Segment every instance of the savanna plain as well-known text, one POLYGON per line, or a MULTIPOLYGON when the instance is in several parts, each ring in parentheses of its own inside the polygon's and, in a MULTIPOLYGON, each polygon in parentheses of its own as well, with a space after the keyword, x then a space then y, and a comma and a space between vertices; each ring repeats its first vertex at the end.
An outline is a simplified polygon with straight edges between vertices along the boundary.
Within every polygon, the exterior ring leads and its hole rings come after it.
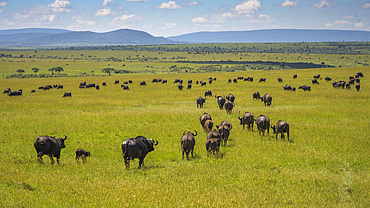
POLYGON ((24 90, 21 96, 0 95, 0 164, 0 207, 369 207, 370 173, 369 115, 370 79, 370 66, 358 65, 370 59, 369 55, 362 55, 357 62, 358 55, 328 54, 244 53, 224 53, 225 60, 241 60, 251 56, 254 60, 291 58, 310 57, 319 64, 323 61, 337 67, 328 68, 257 70, 244 66, 244 70, 228 72, 198 73, 170 72, 173 68, 187 67, 196 70, 199 65, 192 63, 182 63, 167 61, 171 56, 208 61, 223 59, 221 54, 191 54, 187 52, 156 52, 159 60, 142 60, 150 51, 83 51, 33 50, 29 51, 1 51, 14 56, 0 58, 0 89, 24 90), (218 155, 208 155, 205 146, 207 136, 198 119, 205 112, 210 114, 215 125, 227 120, 233 125, 227 145, 221 147, 218 155), (243 129, 238 117, 247 111, 252 113, 256 119, 259 115, 266 115, 274 126, 280 119, 290 124, 290 140, 276 139, 271 128, 269 135, 260 135, 255 124, 253 130, 243 129), (140 135, 159 142, 144 160, 145 167, 138 169, 138 158, 131 162, 131 169, 125 168, 121 147, 122 141, 140 135), (33 144, 36 138, 43 135, 60 137, 67 136, 66 147, 61 152, 60 164, 51 165, 48 157, 44 155, 44 164, 38 163, 33 144), (73 76, 46 78, 4 79, 21 68, 31 75, 33 67, 40 67, 39 73, 49 73, 48 68, 59 66, 64 68, 63 74, 73 74, 73 76), (180 139, 184 131, 198 131, 193 158, 182 160, 180 139), (347 81, 358 72, 362 72, 359 92, 352 84, 351 89, 334 88, 324 77, 347 81), (218 107, 215 96, 230 94, 236 95, 235 106, 231 114, 218 107), (138 73, 128 73, 108 76, 100 70, 107 67, 123 67, 132 71, 143 70, 138 73), (253 100, 252 93, 258 91, 261 95, 270 94, 273 98, 271 106, 267 107, 259 100, 253 100), (92 153, 85 163, 76 163, 75 152, 79 147, 92 153), (180 90, 174 83, 174 79, 193 80, 192 88, 180 90), (212 90, 213 96, 207 98, 203 108, 197 108, 196 97, 203 96, 206 90, 212 90), (254 77, 254 82, 242 81, 228 83, 228 79, 233 79, 239 76, 254 77), (79 89, 79 82, 100 84, 100 88, 79 89), (38 86, 63 84, 63 89, 39 90, 38 86), (296 92, 282 90, 285 84, 297 87, 296 92), (131 79, 130 90, 123 90, 120 85, 131 79), (121 61, 104 60, 120 53, 122 57, 121 61), (319 84, 312 85, 311 81, 316 74, 320 74, 319 84), (297 89, 302 85, 311 85, 311 92, 297 89), (151 82, 156 78, 169 80, 167 84, 151 82), (340 65, 349 67, 338 67, 336 59, 351 61, 340 65), (140 57, 140 60, 127 60, 123 56, 140 57), (201 86, 195 81, 207 81, 207 86, 201 86), (62 97, 66 91, 71 91, 72 97, 62 97), (208 83, 209 76, 216 79, 212 84, 208 83), (146 81, 147 86, 139 86, 140 81, 146 81), (259 78, 266 78, 266 82, 258 82, 259 78), (278 76, 283 79, 283 84, 277 81, 278 76), (293 80, 293 74, 297 74, 298 78, 293 80), (102 58, 94 61, 94 56, 102 58), (118 79, 121 84, 113 84, 118 79), (24 53, 28 57, 19 57, 24 53), (72 58, 78 56, 78 61, 72 58))

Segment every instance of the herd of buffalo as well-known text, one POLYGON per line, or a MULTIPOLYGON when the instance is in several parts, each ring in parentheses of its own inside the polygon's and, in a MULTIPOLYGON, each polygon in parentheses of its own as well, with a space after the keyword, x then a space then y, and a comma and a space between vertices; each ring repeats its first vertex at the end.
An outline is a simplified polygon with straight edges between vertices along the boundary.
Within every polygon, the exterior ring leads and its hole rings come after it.
MULTIPOLYGON (((200 123, 203 129, 207 134, 207 139, 205 144, 208 155, 213 154, 218 155, 220 146, 226 146, 229 136, 233 126, 230 122, 226 121, 221 122, 220 125, 216 125, 216 129, 212 129, 214 124, 211 117, 207 112, 199 117, 200 123)), ((134 138, 127 139, 121 144, 122 152, 126 168, 130 167, 129 161, 135 158, 139 158, 139 168, 144 165, 144 159, 148 153, 154 150, 154 146, 158 145, 158 141, 152 139, 148 139, 142 136, 138 136, 134 138)), ((256 120, 254 116, 251 112, 245 112, 242 117, 238 116, 244 131, 246 124, 249 131, 256 122, 259 134, 265 135, 266 130, 268 135, 270 127, 278 140, 278 134, 281 133, 281 139, 285 138, 284 134, 286 133, 289 142, 289 124, 285 121, 279 120, 274 126, 270 125, 270 119, 264 115, 259 115, 256 120)), ((50 158, 52 164, 56 163, 52 157, 57 157, 57 163, 59 164, 61 150, 66 147, 65 142, 67 136, 56 138, 52 136, 39 136, 33 144, 37 152, 38 162, 43 163, 42 157, 47 154, 50 158)), ((194 133, 185 131, 181 138, 182 160, 185 154, 187 159, 189 159, 189 153, 193 158, 193 152, 195 144, 195 137, 198 131, 194 130, 194 133)), ((354 77, 350 76, 348 82, 342 81, 334 81, 332 83, 333 87, 350 89, 351 85, 355 85, 356 90, 360 91, 360 77, 365 76, 359 71, 354 77)), ((221 109, 225 108, 227 113, 230 114, 234 106, 235 96, 231 93, 226 96, 214 95, 217 100, 218 107, 221 109)), ((253 92, 253 99, 259 99, 264 102, 265 106, 270 106, 272 102, 272 95, 266 94, 261 97, 259 92, 253 92)), ((91 156, 90 152, 82 149, 77 149, 75 158, 78 163, 80 158, 84 163, 87 157, 91 156)), ((213 97, 212 92, 208 90, 204 94, 205 99, 201 96, 196 98, 197 107, 202 108, 208 96, 213 97)), ((42 86, 37 89, 41 90, 58 89, 63 89, 63 85, 54 84, 42 86)), ((15 91, 11 91, 10 88, 6 88, 3 93, 12 96, 18 96, 22 95, 22 89, 15 91)), ((93 83, 88 84, 85 82, 81 82, 78 88, 94 88, 99 90, 100 86, 93 83)), ((240 77, 233 79, 228 79, 228 83, 232 82, 236 83, 241 80, 253 82, 253 77, 240 77)), ((183 90, 183 80, 179 79, 175 79, 174 83, 178 84, 178 89, 183 90)), ((132 84, 132 79, 120 85, 125 90, 130 90, 128 84, 132 84)), ((320 74, 316 74, 311 84, 319 84, 320 74)), ((160 83, 165 84, 168 80, 157 79, 153 79, 151 83, 160 83)), ((311 86, 307 85, 303 85, 298 88, 307 91, 311 91, 311 86)), ((296 91, 296 88, 285 84, 284 90, 296 91)), ((188 80, 187 90, 192 88, 192 80, 188 80)), ((202 81, 196 81, 196 83, 205 86, 208 82, 202 81)), ((72 97, 71 92, 65 92, 63 97, 72 97)), ((217 79, 209 77, 209 85, 217 79)), ((139 86, 147 86, 146 82, 142 81, 139 86)), ((266 82, 266 78, 260 78, 259 82, 266 82)), ((333 81, 329 77, 325 77, 325 81, 333 81)), ((280 83, 284 81, 279 77, 278 82, 280 83)), ((119 80, 115 80, 114 84, 119 84, 119 80)), ((101 86, 108 86, 104 81, 101 86)), ((299 77, 295 74, 292 79, 299 77)), ((36 90, 31 90, 32 94, 36 90)))

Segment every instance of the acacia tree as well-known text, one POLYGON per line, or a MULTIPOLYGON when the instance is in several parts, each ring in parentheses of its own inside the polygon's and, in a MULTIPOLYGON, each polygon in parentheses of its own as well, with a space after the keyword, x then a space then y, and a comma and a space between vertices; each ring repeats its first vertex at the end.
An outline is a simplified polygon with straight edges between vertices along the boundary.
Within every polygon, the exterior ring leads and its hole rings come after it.
POLYGON ((55 74, 52 72, 54 72, 56 68, 49 68, 48 71, 49 71, 53 74, 51 75, 55 74))
POLYGON ((106 73, 110 76, 112 74, 110 73, 114 71, 114 68, 105 68, 101 70, 103 71, 102 72, 106 73))
POLYGON ((36 74, 39 70, 39 68, 32 68, 32 72, 33 70, 35 74, 36 76, 36 74))
POLYGON ((25 72, 25 70, 21 69, 17 69, 19 70, 15 71, 21 74, 25 72))
POLYGON ((64 71, 65 70, 61 67, 56 67, 55 70, 57 72, 60 74, 60 72, 64 71))

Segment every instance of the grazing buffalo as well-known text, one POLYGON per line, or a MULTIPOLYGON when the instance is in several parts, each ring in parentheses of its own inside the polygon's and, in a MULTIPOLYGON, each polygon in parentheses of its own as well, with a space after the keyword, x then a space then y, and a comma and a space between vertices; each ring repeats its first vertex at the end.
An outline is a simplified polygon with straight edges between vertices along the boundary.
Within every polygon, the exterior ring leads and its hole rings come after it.
POLYGON ((226 110, 227 114, 231 114, 232 112, 232 110, 235 105, 234 103, 230 101, 226 101, 224 105, 226 110))
POLYGON ((278 77, 278 81, 279 83, 283 82, 282 78, 278 77))
POLYGON ((364 77, 363 73, 362 72, 358 72, 357 74, 356 72, 356 76, 360 77, 364 77))
POLYGON ((145 81, 141 81, 143 82, 140 82, 140 86, 147 86, 146 82, 145 81))
POLYGON ((360 84, 358 82, 355 86, 356 90, 359 91, 360 89, 360 84))
POLYGON ((123 90, 130 90, 129 87, 130 86, 124 85, 123 88, 123 90))
POLYGON ((233 80, 234 83, 237 83, 237 79, 235 77, 233 80))
POLYGON ((139 158, 139 164, 138 168, 141 168, 141 166, 144 166, 144 160, 146 156, 149 152, 154 151, 154 146, 158 145, 158 141, 152 139, 148 139, 142 136, 138 136, 134 138, 126 139, 122 144, 122 151, 126 169, 130 169, 130 160, 132 160, 135 158, 139 158))
MULTIPOLYGON (((40 86, 40 87, 37 88, 39 89, 44 89, 44 86, 40 86)), ((83 85, 83 87, 84 87, 84 86, 83 85)))
POLYGON ((104 83, 103 81, 102 86, 107 86, 105 81, 104 83))
POLYGON ((303 85, 298 88, 299 89, 303 89, 305 91, 310 91, 311 89, 311 87, 307 85, 303 85))
POLYGON ((319 83, 316 79, 312 79, 312 84, 319 84, 319 83))
POLYGON ((186 131, 184 132, 182 137, 181 138, 181 142, 182 158, 183 161, 184 157, 184 152, 186 155, 186 159, 189 160, 189 154, 191 151, 191 156, 193 159, 193 152, 195 144, 195 138, 193 137, 197 136, 197 133, 194 129, 195 134, 194 134, 190 132, 185 133, 186 131))
POLYGON ((179 90, 182 90, 183 89, 183 85, 181 84, 179 84, 178 87, 179 90))
POLYGON ((238 76, 237 79, 242 80, 245 78, 242 76, 238 76))
POLYGON ((253 95, 253 100, 256 99, 260 99, 260 93, 258 92, 254 92, 253 95))
POLYGON ((94 87, 98 90, 101 88, 99 87, 101 86, 97 85, 94 87))
POLYGON ((244 78, 244 82, 245 81, 253 82, 253 77, 246 77, 248 78, 244 78))
POLYGON ((206 86, 207 83, 203 81, 200 81, 201 86, 206 86))
POLYGON ((43 89, 44 90, 48 90, 53 88, 53 86, 51 85, 45 85, 43 89))
POLYGON ((5 90, 4 88, 3 94, 6 94, 12 91, 11 90, 10 88, 6 88, 5 90))
POLYGON ((58 86, 59 85, 55 84, 54 83, 53 88, 57 88, 58 86))
POLYGON ((218 131, 221 136, 221 146, 226 146, 228 138, 229 137, 231 128, 227 125, 221 125, 217 127, 218 131))
POLYGON ((212 153, 218 155, 219 151, 219 149, 221 142, 221 137, 220 133, 216 130, 212 130, 214 131, 210 131, 207 135, 206 148, 208 154, 206 155, 208 156, 212 153))
POLYGON ((356 83, 360 83, 360 79, 358 78, 355 79, 356 83))
POLYGON ((36 92, 33 88, 33 90, 31 90, 31 93, 35 93, 36 92))
POLYGON ((287 122, 280 120, 279 120, 275 126, 271 126, 271 127, 273 130, 273 134, 276 134, 276 139, 277 141, 278 133, 282 134, 281 135, 281 139, 284 139, 284 133, 287 133, 287 137, 289 142, 289 124, 287 122))
POLYGON ((64 97, 71 97, 71 92, 65 92, 63 96, 64 97))
POLYGON ((84 164, 86 161, 86 157, 92 156, 91 155, 89 151, 86 151, 82 149, 77 149, 75 153, 76 154, 75 158, 77 162, 78 163, 79 163, 79 159, 81 158, 84 164))
POLYGON ((192 88, 192 84, 188 84, 187 87, 187 89, 191 89, 192 88))
POLYGON ((207 120, 204 122, 203 129, 205 132, 210 132, 212 130, 213 126, 213 121, 211 120, 207 120))
POLYGON ((174 83, 178 83, 182 84, 183 82, 183 80, 181 79, 175 79, 174 83))
POLYGON ((297 74, 294 74, 293 77, 293 79, 296 79, 297 78, 297 74))
POLYGON ((256 120, 255 122, 257 126, 260 136, 262 131, 263 137, 265 133, 265 131, 266 129, 269 136, 270 121, 271 120, 267 117, 263 115, 260 115, 256 120))
POLYGON ((230 79, 228 79, 228 83, 231 83, 233 81, 230 79))
POLYGON ((162 84, 168 83, 166 82, 168 81, 164 79, 163 81, 162 79, 162 84))
POLYGON ((331 81, 332 79, 333 78, 327 77, 325 77, 325 81, 331 81))
POLYGON ((217 97, 217 102, 219 106, 220 109, 223 109, 224 103, 225 105, 226 99, 224 97, 220 96, 215 96, 216 99, 217 97))
POLYGON ((260 78, 259 82, 266 82, 266 78, 260 78))
POLYGON ((115 80, 114 84, 119 84, 119 80, 115 80))
POLYGON ((64 86, 61 84, 59 84, 57 88, 58 89, 63 89, 64 86))
POLYGON ((188 84, 192 84, 193 82, 190 78, 188 81, 188 84))
POLYGON ((248 112, 245 112, 242 117, 241 119, 238 115, 238 119, 240 120, 240 125, 243 125, 243 130, 245 129, 245 125, 248 125, 248 130, 250 130, 250 125, 252 125, 252 131, 253 129, 253 124, 255 120, 253 114, 248 112))
POLYGON ((205 112, 204 114, 199 117, 200 122, 202 126, 203 127, 207 119, 208 120, 212 120, 211 116, 207 113, 205 112))
POLYGON ((264 96, 260 98, 262 102, 263 101, 266 107, 266 105, 269 106, 270 106, 272 101, 272 96, 268 94, 265 94, 264 96))
POLYGON ((158 82, 158 78, 157 80, 156 78, 152 80, 152 83, 157 83, 158 82))
POLYGON ((95 88, 96 87, 95 83, 89 83, 91 84, 87 84, 86 87, 87 88, 95 88))
POLYGON ((351 87, 350 88, 350 83, 348 82, 345 83, 346 89, 350 89, 351 87))
POLYGON ((292 90, 292 87, 290 85, 286 84, 287 85, 283 86, 284 90, 292 90))
POLYGON ((132 84, 134 82, 131 80, 129 80, 129 84, 132 84))
POLYGON ((291 89, 292 91, 296 91, 296 87, 292 87, 291 89))
POLYGON ((232 127, 231 123, 227 121, 225 121, 221 122, 221 123, 218 127, 216 124, 216 128, 219 128, 219 126, 225 125, 229 127, 229 131, 230 129, 231 131, 232 127))
POLYGON ((65 136, 64 134, 65 138, 57 138, 49 136, 42 136, 38 137, 34 143, 34 146, 37 152, 37 155, 39 163, 43 163, 42 155, 48 155, 50 158, 52 166, 55 162, 53 158, 54 157, 58 158, 57 159, 57 163, 59 164, 60 154, 62 149, 66 147, 64 143, 67 138, 66 134, 65 136))
POLYGON ((235 96, 232 94, 230 92, 228 96, 225 96, 228 101, 233 102, 235 101, 235 96))
POLYGON ((207 91, 205 91, 205 97, 208 96, 212 96, 212 92, 209 90, 207 91))
POLYGON ((312 77, 315 79, 319 79, 320 78, 320 74, 317 74, 312 77))
POLYGON ((213 80, 214 79, 209 79, 208 83, 209 81, 209 84, 212 84, 213 80))
POLYGON ((196 99, 197 107, 198 109, 198 107, 203 108, 203 105, 206 101, 206 99, 200 96, 201 97, 197 97, 196 99))
POLYGON ((11 91, 6 95, 11 96, 21 96, 22 94, 22 90, 17 90, 19 91, 11 91))

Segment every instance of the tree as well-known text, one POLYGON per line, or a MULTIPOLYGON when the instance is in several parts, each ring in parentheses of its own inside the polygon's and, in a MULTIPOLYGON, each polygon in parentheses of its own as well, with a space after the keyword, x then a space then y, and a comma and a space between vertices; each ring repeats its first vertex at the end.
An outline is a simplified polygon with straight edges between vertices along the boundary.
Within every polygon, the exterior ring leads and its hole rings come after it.
POLYGON ((65 70, 61 67, 56 67, 55 70, 57 72, 60 74, 60 72, 64 71, 65 70))
POLYGON ((114 71, 114 68, 105 68, 101 70, 103 71, 102 72, 106 73, 110 76, 112 74, 110 73, 114 71))
POLYGON ((52 75, 55 74, 52 72, 54 72, 56 68, 51 68, 47 70, 50 71, 51 71, 52 75))
POLYGON ((36 73, 40 70, 37 68, 32 68, 32 71, 36 72, 35 73, 36 76, 36 73))
POLYGON ((19 70, 15 71, 21 74, 25 72, 25 70, 21 69, 17 69, 19 70))

